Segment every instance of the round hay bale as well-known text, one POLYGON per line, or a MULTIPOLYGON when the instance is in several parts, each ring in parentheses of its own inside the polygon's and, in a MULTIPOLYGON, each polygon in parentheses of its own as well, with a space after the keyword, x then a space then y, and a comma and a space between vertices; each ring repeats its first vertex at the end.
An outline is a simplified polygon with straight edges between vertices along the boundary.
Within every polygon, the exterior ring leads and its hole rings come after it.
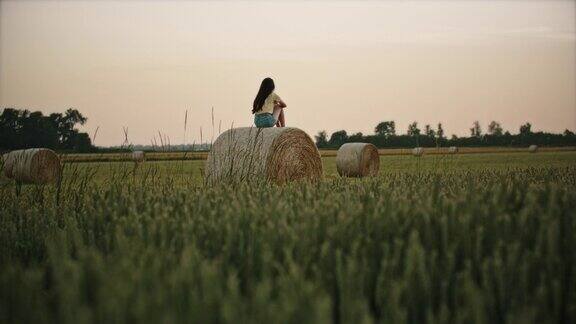
POLYGON ((340 176, 351 177, 359 177, 374 176, 378 174, 379 170, 379 156, 377 148, 373 145, 368 143, 346 143, 339 148, 336 157, 336 162, 337 170, 340 176))
POLYGON ((18 150, 5 154, 3 157, 4 166, 3 167, 4 175, 8 178, 15 180, 19 182, 28 183, 44 184, 48 183, 55 182, 61 177, 61 165, 59 156, 53 151, 49 149, 39 148, 33 148, 35 149, 18 150))
POLYGON ((319 152, 311 138, 302 130, 295 128, 261 128, 247 127, 228 130, 220 135, 213 144, 207 158, 205 173, 207 182, 213 184, 225 181, 265 180, 280 183, 301 179, 318 180, 322 177, 322 164, 319 152))
POLYGON ((140 163, 145 161, 145 152, 141 151, 136 151, 132 152, 132 160, 137 163, 140 163))
POLYGON ((530 153, 536 153, 538 150, 538 146, 536 145, 530 145, 528 149, 530 153))
POLYGON ((448 152, 450 154, 457 154, 459 150, 458 147, 454 146, 450 146, 452 147, 449 147, 448 152))
POLYGON ((412 151, 412 155, 418 157, 422 156, 424 153, 424 149, 421 147, 414 147, 412 151))

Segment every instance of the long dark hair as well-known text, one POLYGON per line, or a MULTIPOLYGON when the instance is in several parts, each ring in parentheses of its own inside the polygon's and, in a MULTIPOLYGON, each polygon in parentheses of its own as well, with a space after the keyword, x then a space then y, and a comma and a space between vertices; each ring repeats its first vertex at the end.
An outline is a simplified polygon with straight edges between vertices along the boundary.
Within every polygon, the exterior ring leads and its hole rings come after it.
POLYGON ((255 99, 254 99, 252 112, 253 114, 261 110, 264 104, 267 97, 273 92, 275 88, 274 81, 270 78, 265 78, 262 82, 258 92, 255 99))

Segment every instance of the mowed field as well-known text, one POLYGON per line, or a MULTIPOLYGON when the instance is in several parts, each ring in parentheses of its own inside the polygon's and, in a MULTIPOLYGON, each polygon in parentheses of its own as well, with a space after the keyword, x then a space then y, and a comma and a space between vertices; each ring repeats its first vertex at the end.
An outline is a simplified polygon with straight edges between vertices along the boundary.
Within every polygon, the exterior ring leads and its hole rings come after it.
POLYGON ((370 179, 344 179, 337 176, 334 156, 324 156, 324 179, 318 183, 296 183, 280 186, 258 182, 204 186, 202 160, 148 161, 137 167, 132 162, 98 162, 66 163, 64 179, 59 186, 17 185, 7 180, 0 180, 0 322, 12 323, 43 322, 76 323, 113 322, 164 323, 256 322, 261 323, 568 323, 576 321, 576 151, 531 153, 519 152, 445 155, 432 153, 419 158, 401 154, 381 155, 381 175, 370 179))
MULTIPOLYGON (((66 162, 101 162, 132 161, 131 153, 91 153, 89 154, 66 154, 62 155, 62 160, 66 162)), ((146 152, 146 157, 148 161, 166 161, 189 160, 206 160, 208 152, 204 151, 172 152, 154 151, 156 152, 146 152)), ((464 147, 459 149, 459 154, 496 153, 526 153, 529 149, 520 147, 464 147)), ((379 155, 387 156, 390 155, 411 155, 412 149, 404 148, 394 148, 390 149, 379 149, 379 155)), ((576 151, 576 147, 571 146, 565 147, 545 147, 539 148, 539 152, 557 152, 576 151)), ((448 147, 439 147, 437 148, 424 148, 424 153, 428 155, 444 155, 448 154, 448 147)), ((320 149, 320 153, 322 157, 335 157, 338 150, 330 149, 320 149)))

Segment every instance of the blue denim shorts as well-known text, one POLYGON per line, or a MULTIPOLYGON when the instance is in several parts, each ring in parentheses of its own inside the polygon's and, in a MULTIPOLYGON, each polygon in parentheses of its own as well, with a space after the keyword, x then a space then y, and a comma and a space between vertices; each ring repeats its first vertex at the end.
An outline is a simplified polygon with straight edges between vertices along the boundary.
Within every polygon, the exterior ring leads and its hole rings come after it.
POLYGON ((262 113, 264 114, 255 114, 254 118, 254 122, 257 128, 273 127, 276 123, 276 122, 272 114, 266 113, 262 113))

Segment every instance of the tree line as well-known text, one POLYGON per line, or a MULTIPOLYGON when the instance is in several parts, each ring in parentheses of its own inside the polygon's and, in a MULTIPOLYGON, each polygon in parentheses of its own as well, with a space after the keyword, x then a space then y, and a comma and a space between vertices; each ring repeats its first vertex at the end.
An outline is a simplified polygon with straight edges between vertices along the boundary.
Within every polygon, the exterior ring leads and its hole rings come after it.
POLYGON ((508 131, 505 131, 499 122, 493 120, 489 125, 485 134, 479 122, 475 121, 470 129, 470 137, 459 137, 453 134, 449 139, 445 134, 442 123, 438 123, 435 128, 428 124, 421 130, 416 122, 410 123, 405 134, 397 134, 395 121, 384 121, 375 126, 374 135, 365 135, 361 133, 348 134, 345 130, 336 131, 329 136, 325 131, 319 132, 315 137, 317 148, 335 149, 346 143, 353 142, 360 142, 371 143, 380 148, 430 147, 456 146, 460 147, 505 146, 516 146, 520 147, 532 145, 551 146, 565 146, 576 145, 576 135, 568 129, 561 134, 542 132, 533 132, 531 123, 526 123, 521 126, 517 134, 512 134, 508 131))
POLYGON ((75 109, 69 109, 62 113, 53 113, 46 115, 39 111, 32 112, 25 109, 23 110, 11 108, 5 108, 0 115, 0 151, 40 147, 63 151, 86 152, 92 151, 94 148, 87 133, 79 132, 76 128, 77 125, 84 125, 88 119, 75 109))
MULTIPOLYGON (((496 121, 492 121, 484 132, 479 122, 475 121, 470 129, 470 137, 459 137, 453 134, 449 139, 445 134, 442 123, 438 123, 435 128, 428 124, 422 130, 416 122, 410 123, 405 134, 397 134, 395 121, 384 121, 375 126, 373 135, 365 135, 361 133, 348 134, 345 130, 336 131, 329 136, 324 130, 320 132, 315 136, 317 148, 338 148, 343 144, 350 142, 362 142, 371 143, 380 148, 455 146, 461 147, 472 146, 526 146, 534 144, 544 146, 565 146, 576 145, 576 135, 571 130, 566 130, 561 134, 541 132, 533 132, 531 123, 526 123, 520 127, 516 135, 504 130, 500 123, 496 121)), ((5 108, 0 115, 0 151, 38 147, 50 148, 58 151, 89 152, 96 150, 88 134, 77 130, 75 126, 84 124, 88 121, 77 109, 69 109, 62 113, 53 113, 46 115, 39 111, 22 110, 11 108, 5 108)))

